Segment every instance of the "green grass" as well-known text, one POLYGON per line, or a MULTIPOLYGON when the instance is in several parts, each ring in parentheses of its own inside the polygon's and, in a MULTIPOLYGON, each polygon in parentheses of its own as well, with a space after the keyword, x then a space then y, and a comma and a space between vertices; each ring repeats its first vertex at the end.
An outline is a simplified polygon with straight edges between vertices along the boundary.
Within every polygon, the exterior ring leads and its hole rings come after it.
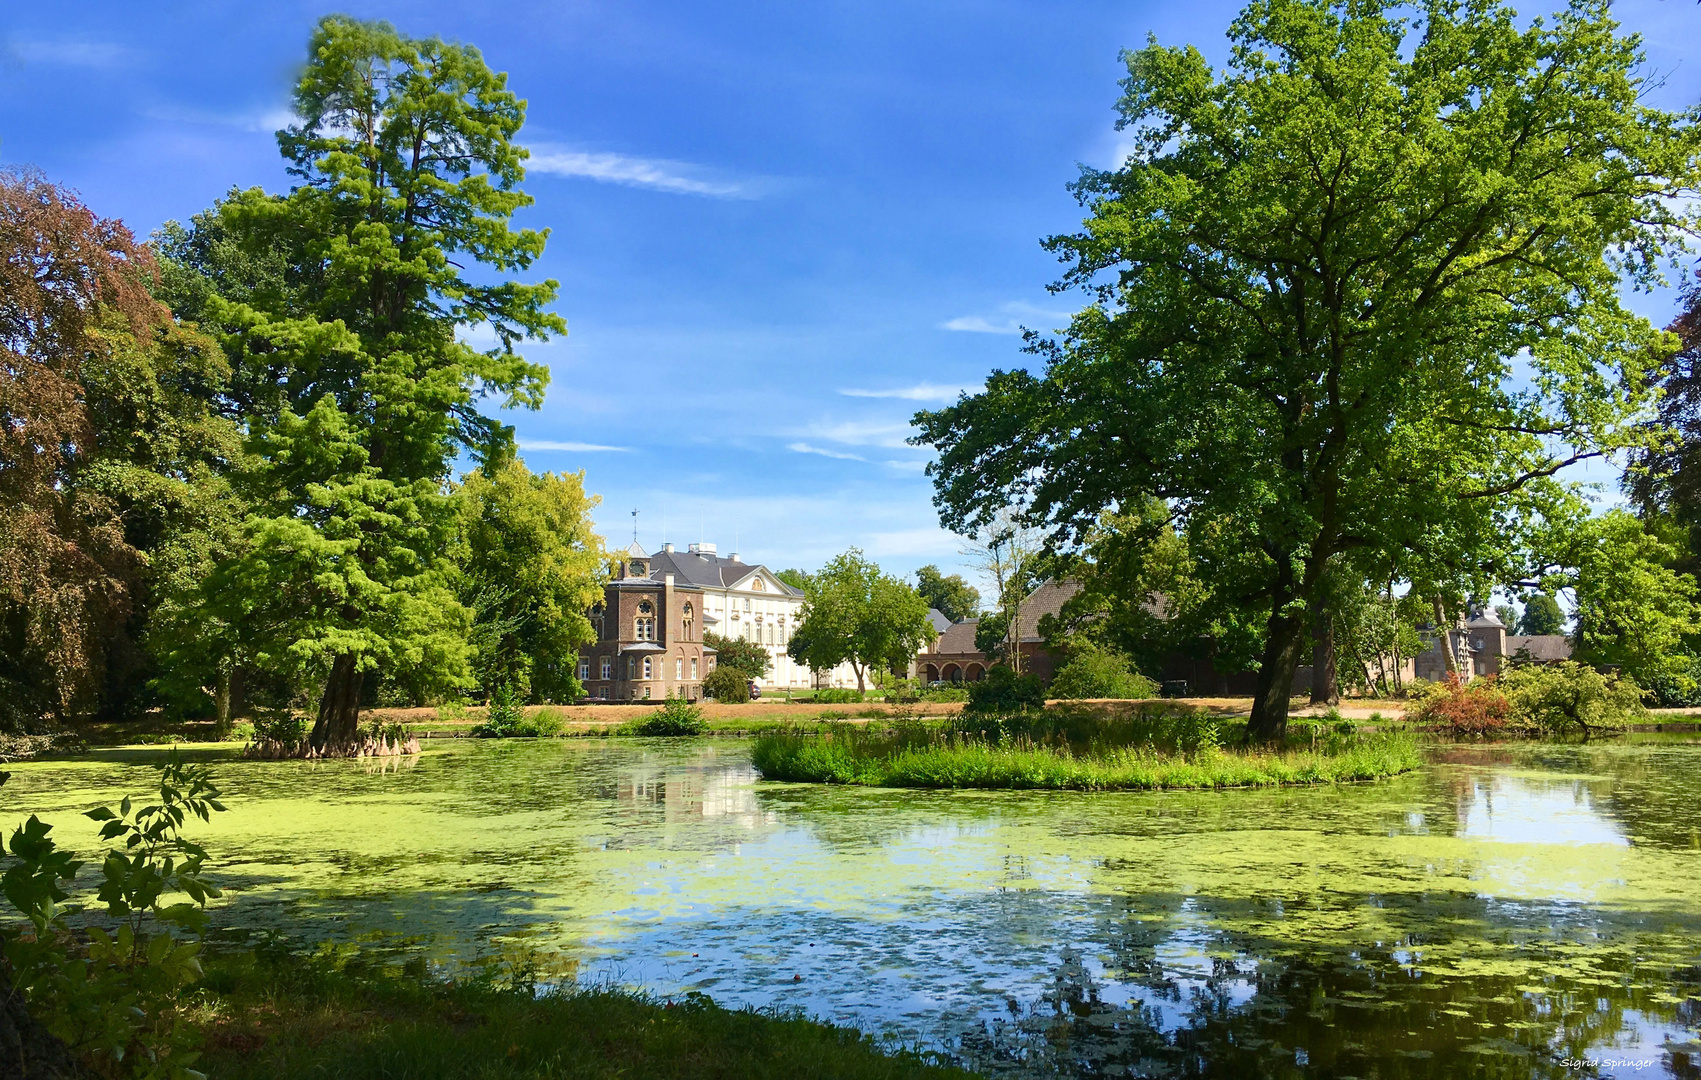
POLYGON ((938 724, 902 724, 876 729, 833 725, 763 734, 753 748, 753 761, 766 779, 892 787, 1103 790, 1200 789, 1331 783, 1377 779, 1416 769, 1424 761, 1417 739, 1408 733, 1299 729, 1284 746, 1262 749, 1232 749, 1220 745, 1239 733, 1205 716, 1171 711, 1107 718, 1069 712, 1035 717, 964 719, 938 724))
POLYGON ((853 1030, 780 1013, 722 1008, 700 994, 671 1002, 615 990, 577 988, 539 992, 527 982, 505 986, 486 980, 447 982, 429 979, 418 961, 408 968, 369 967, 330 955, 265 957, 245 953, 214 955, 187 1017, 206 1037, 199 1068, 213 1078, 379 1080, 525 1080, 532 1078, 644 1078, 648 1080, 740 1078, 968 1078, 970 1074, 937 1065, 918 1054, 894 1051, 853 1030))

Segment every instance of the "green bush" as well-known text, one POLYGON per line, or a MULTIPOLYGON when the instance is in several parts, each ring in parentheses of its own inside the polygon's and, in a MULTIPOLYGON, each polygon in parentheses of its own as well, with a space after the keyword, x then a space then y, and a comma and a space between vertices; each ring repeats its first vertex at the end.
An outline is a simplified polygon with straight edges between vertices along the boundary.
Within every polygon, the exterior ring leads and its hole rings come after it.
POLYGON ((475 730, 475 734, 482 737, 503 738, 520 736, 520 724, 524 713, 514 698, 512 687, 505 682, 496 686, 490 693, 485 723, 475 730))
POLYGON ((750 701, 749 688, 749 677, 741 670, 730 667, 718 666, 708 673, 702 683, 703 694, 725 704, 744 703, 750 701))
POLYGON ((252 719, 253 738, 254 742, 271 741, 289 746, 298 745, 307 738, 307 722, 304 716, 287 713, 259 714, 252 719))
POLYGON ((1679 659, 1678 663, 1661 669, 1647 680, 1648 704, 1658 708, 1690 708, 1701 707, 1701 657, 1687 656, 1679 659))
POLYGON ((52 826, 32 816, 10 836, 0 892, 29 923, 27 932, 0 931, 0 943, 15 986, 43 1025, 105 1077, 189 1080, 200 1075, 189 1068, 199 1059, 199 1034, 188 1021, 189 1003, 183 991, 202 976, 199 940, 179 941, 171 927, 198 938, 206 925, 205 902, 221 892, 203 876, 205 849, 182 836, 184 820, 225 810, 205 766, 184 764, 174 753, 161 769, 157 801, 137 809, 127 797, 117 809, 102 806, 85 814, 101 824, 100 840, 112 844, 104 854, 97 896, 109 925, 70 925, 81 906, 64 903, 81 866, 50 837, 52 826))
POLYGON ((968 684, 968 700, 967 711, 981 713, 1014 713, 1029 709, 1043 708, 1046 698, 1045 686, 1037 677, 1030 674, 1019 675, 1007 666, 998 665, 989 669, 984 680, 968 684))
POLYGON ((660 708, 648 716, 624 726, 621 731, 630 734, 644 736, 692 736, 702 734, 709 727, 700 707, 682 698, 668 698, 660 708))
POLYGON ((864 702, 864 692, 848 688, 825 688, 816 691, 813 697, 814 702, 821 704, 847 704, 864 702))
POLYGON ((1502 673, 1496 686, 1508 701, 1512 722, 1550 734, 1580 733, 1586 737, 1603 731, 1620 730, 1630 723, 1647 717, 1642 690, 1628 677, 1602 674, 1589 666, 1572 660, 1552 665, 1518 665, 1502 673))
POLYGON ((1065 699, 1146 699, 1159 697, 1159 688, 1155 683, 1134 671, 1130 660, 1121 653, 1085 642, 1070 645, 1067 661, 1057 672, 1049 689, 1050 697, 1065 699))

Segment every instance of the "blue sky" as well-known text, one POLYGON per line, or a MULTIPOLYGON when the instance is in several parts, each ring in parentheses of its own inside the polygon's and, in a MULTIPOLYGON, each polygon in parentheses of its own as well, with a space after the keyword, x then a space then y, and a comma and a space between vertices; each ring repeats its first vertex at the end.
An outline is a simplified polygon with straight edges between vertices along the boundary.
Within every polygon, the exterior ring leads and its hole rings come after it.
MULTIPOLYGON (((544 410, 512 417, 534 470, 586 470, 588 487, 605 498, 597 517, 612 542, 629 543, 634 507, 645 545, 706 539, 777 567, 812 567, 855 544, 895 572, 958 563, 959 541, 937 527, 922 451, 903 445, 909 416, 981 381, 991 368, 1023 365, 1016 326, 1056 327, 1078 301, 1044 291, 1058 269, 1037 240, 1076 225, 1080 213, 1064 189, 1080 162, 1107 167, 1119 158, 1113 114, 1123 46, 1192 42, 1219 63, 1237 3, 1063 2, 637 3, 354 3, 341 11, 476 44, 530 106, 523 140, 533 151, 524 223, 553 230, 536 276, 559 279, 569 337, 527 350, 553 370, 544 410)), ((8 4, 0 15, 0 162, 33 164, 141 234, 202 209, 233 186, 287 187, 271 132, 287 119, 288 87, 321 4, 110 3, 8 4)), ((1701 60, 1683 55, 1701 25, 1701 8, 1684 0, 1625 0, 1614 7, 1624 25, 1647 36, 1651 67, 1666 77, 1651 99, 1674 109, 1701 99, 1701 60)), ((1664 294, 1634 304, 1662 325, 1674 307, 1664 294)))

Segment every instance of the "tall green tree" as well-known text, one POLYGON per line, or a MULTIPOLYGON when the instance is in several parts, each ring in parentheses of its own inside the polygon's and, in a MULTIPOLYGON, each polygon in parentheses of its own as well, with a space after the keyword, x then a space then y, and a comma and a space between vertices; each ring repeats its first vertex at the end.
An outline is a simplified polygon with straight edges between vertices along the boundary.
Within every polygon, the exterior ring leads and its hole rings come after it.
POLYGON ((575 670, 579 647, 596 639, 586 611, 601 598, 608 565, 601 537, 594 532, 590 513, 600 500, 585 493, 582 473, 532 473, 516 458, 469 473, 455 494, 460 508, 462 549, 456 560, 462 571, 461 599, 473 612, 474 674, 488 695, 505 686, 521 700, 569 702, 584 695, 575 670))
POLYGON ((715 664, 717 669, 725 668, 739 671, 748 681, 766 677, 772 668, 772 657, 764 646, 755 641, 743 638, 729 637, 706 631, 703 636, 704 645, 716 651, 715 664))
POLYGON ((856 674, 859 691, 865 689, 867 672, 872 668, 905 668, 933 634, 926 600, 906 582, 884 573, 855 547, 831 560, 809 583, 800 619, 787 648, 791 659, 822 672, 848 661, 856 674))
POLYGON ((954 623, 977 616, 980 611, 980 592, 968 584, 960 574, 944 575, 937 565, 928 564, 916 570, 917 590, 929 604, 954 623))
POLYGON ((1516 623, 1516 633, 1529 636, 1558 635, 1564 632, 1565 616, 1557 601, 1550 595, 1538 592, 1524 598, 1523 612, 1516 623))
POLYGON ((522 284, 510 278, 542 254, 546 233, 510 227, 512 215, 532 201, 519 189, 526 152, 515 142, 525 107, 472 46, 405 37, 389 25, 332 15, 318 22, 292 102, 298 122, 277 136, 296 186, 283 196, 254 189, 235 193, 218 207, 215 236, 187 238, 176 250, 203 257, 207 288, 179 287, 198 300, 206 326, 219 330, 258 464, 247 477, 258 509, 248 520, 246 554, 217 568, 207 605, 257 657, 325 680, 311 742, 322 751, 348 747, 356 737, 363 684, 369 672, 389 664, 460 686, 469 679, 464 631, 470 616, 456 596, 447 554, 455 533, 455 509, 446 491, 451 464, 462 452, 489 463, 512 453, 512 430, 479 410, 487 396, 509 407, 537 407, 548 373, 514 351, 519 340, 565 332, 565 323, 549 310, 557 283, 522 284), (496 346, 482 351, 465 343, 466 329, 482 326, 493 332, 496 346))
POLYGON ((1080 541, 1106 509, 1160 498, 1195 541, 1208 536, 1239 556, 1232 591, 1259 598, 1266 623, 1249 738, 1280 737, 1313 603, 1333 558, 1346 552, 1367 565, 1402 563, 1416 589, 1507 571, 1498 558, 1534 521, 1577 502, 1552 476, 1568 464, 1642 442, 1647 367, 1670 349, 1669 339, 1620 304, 1621 285, 1651 285, 1691 222, 1675 199, 1695 187, 1700 139, 1692 120, 1644 105, 1639 41, 1618 35, 1605 0, 1577 0, 1552 18, 1525 22, 1492 0, 1433 0, 1411 21, 1392 3, 1257 0, 1233 22, 1228 66, 1217 72, 1196 49, 1151 45, 1129 54, 1119 119, 1134 147, 1121 169, 1085 172, 1074 189, 1089 212, 1082 231, 1046 242, 1069 266, 1058 287, 1085 287, 1094 299, 1057 342, 1031 338, 1045 373, 995 372, 981 393, 915 420, 940 457, 932 471, 944 525, 963 532, 1013 504, 1062 546, 1080 541))

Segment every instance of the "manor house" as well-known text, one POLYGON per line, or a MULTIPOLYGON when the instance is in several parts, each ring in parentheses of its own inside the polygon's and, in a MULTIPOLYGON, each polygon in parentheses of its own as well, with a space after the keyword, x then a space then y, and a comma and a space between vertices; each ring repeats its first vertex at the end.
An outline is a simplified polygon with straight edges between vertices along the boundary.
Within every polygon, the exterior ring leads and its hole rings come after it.
POLYGON ((760 684, 764 690, 856 685, 848 664, 821 674, 792 661, 785 650, 799 621, 804 598, 801 591, 783 582, 765 566, 744 564, 736 552, 720 558, 713 543, 692 544, 682 553, 671 542, 650 554, 635 542, 622 555, 615 577, 606 585, 604 599, 590 614, 598 639, 579 651, 579 677, 592 699, 615 701, 659 699, 677 695, 693 700, 701 698, 701 680, 714 666, 715 650, 703 642, 705 632, 765 645, 773 666, 760 684))

